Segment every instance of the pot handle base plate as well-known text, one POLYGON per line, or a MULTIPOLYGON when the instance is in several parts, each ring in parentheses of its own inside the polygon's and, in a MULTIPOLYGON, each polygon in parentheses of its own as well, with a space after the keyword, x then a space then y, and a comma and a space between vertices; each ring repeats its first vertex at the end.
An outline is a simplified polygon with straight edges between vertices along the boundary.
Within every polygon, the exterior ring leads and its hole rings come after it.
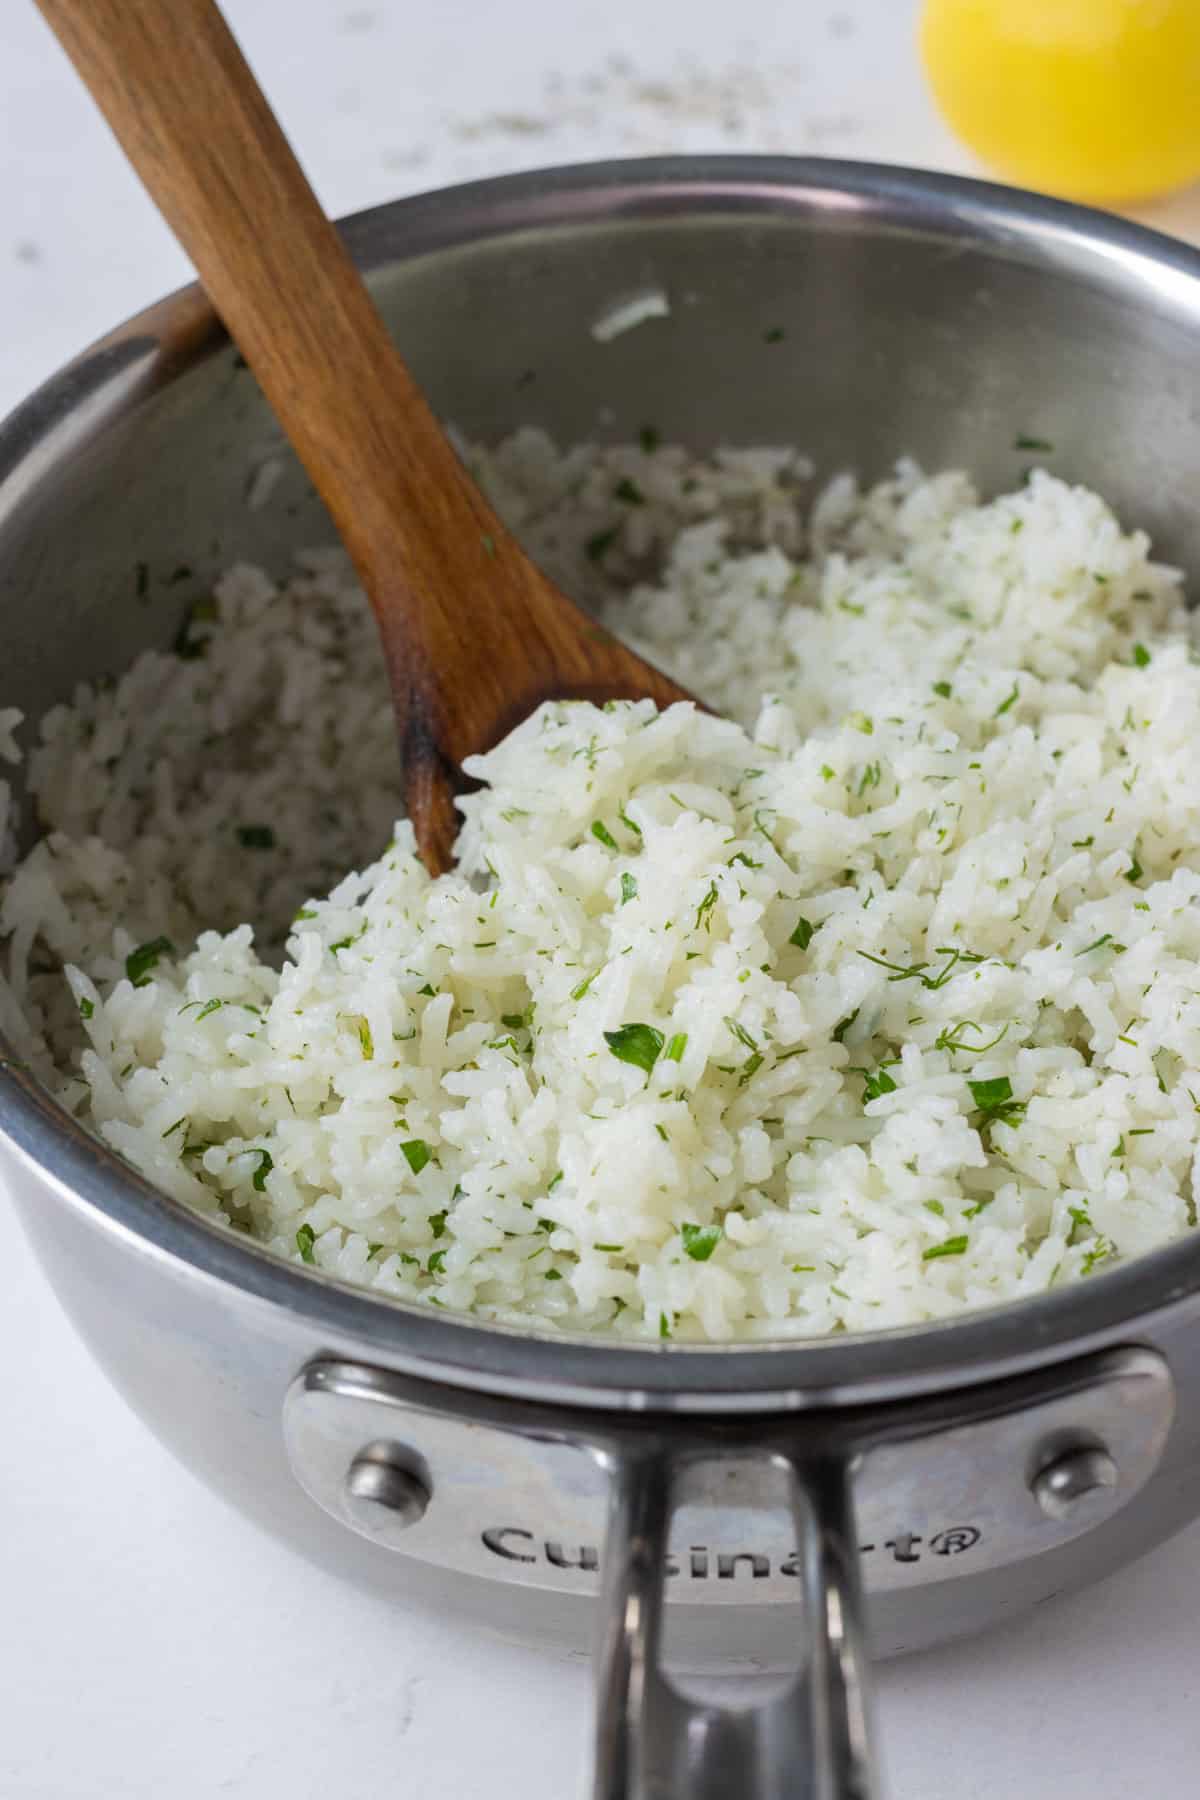
POLYGON ((327 1514, 381 1548, 495 1580, 602 1597, 595 1800, 876 1800, 862 1629, 863 1587, 911 1588, 1012 1567, 1105 1527, 1154 1476, 1172 1428, 1175 1389, 1165 1359, 1143 1346, 1120 1346, 988 1384, 876 1407, 811 1408, 754 1417, 595 1411, 459 1389, 367 1364, 319 1357, 298 1373, 284 1402, 284 1439, 295 1476, 327 1514), (795 1622, 798 1671, 783 1690, 742 1707, 689 1698, 671 1679, 670 1617, 697 1604, 729 1604, 784 1605, 795 1622), (697 1543, 685 1554, 681 1534, 712 1529, 725 1539, 713 1558, 697 1543))

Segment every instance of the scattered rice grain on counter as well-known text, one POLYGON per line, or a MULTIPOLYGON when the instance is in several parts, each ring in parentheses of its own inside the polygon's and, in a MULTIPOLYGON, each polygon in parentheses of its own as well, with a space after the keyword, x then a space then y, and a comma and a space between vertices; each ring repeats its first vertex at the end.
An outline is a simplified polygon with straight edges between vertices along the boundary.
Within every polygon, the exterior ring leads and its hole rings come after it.
MULTIPOLYGON (((79 691, 44 720, 28 768, 47 834, 13 873, 0 903, 0 1025, 85 1120, 167 1194, 316 1267, 398 1297, 517 1323, 672 1339, 803 1335, 924 1320, 1084 1278, 1193 1227, 1200 1154, 1200 666, 1179 580, 1091 494, 1039 472, 1019 491, 982 506, 963 474, 926 477, 910 464, 864 495, 843 476, 810 501, 804 459, 785 452, 730 453, 702 463, 656 444, 562 455, 537 431, 473 459, 503 509, 550 568, 725 716, 551 704, 475 765, 456 874, 431 884, 396 813, 393 721, 371 617, 339 552, 306 554, 285 589, 240 567, 192 615, 181 658, 147 653, 111 688, 79 691)), ((0 712, 0 757, 15 757, 13 712, 0 712)), ((0 857, 12 832, 0 783, 0 857)))

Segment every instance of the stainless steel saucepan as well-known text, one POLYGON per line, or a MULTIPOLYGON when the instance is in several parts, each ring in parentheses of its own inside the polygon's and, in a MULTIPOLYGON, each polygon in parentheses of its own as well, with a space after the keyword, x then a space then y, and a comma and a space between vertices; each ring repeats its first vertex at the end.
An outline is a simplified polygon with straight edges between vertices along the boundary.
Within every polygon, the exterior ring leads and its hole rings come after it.
MULTIPOLYGON (((926 1328, 771 1347, 642 1346, 526 1335, 380 1299, 271 1256, 166 1200, 76 1126, 1 1045, 0 1128, 12 1197, 63 1304, 116 1384, 180 1459, 270 1530, 376 1592, 438 1597, 498 1629, 574 1646, 600 1628, 596 1800, 865 1799, 872 1791, 862 1644, 886 1655, 982 1628, 1134 1558, 1200 1511, 1200 1238, 1046 1297, 926 1328), (790 1670, 767 1699, 736 1711, 691 1692, 665 1671, 790 1670)), ((1161 555, 1200 570, 1200 255, 1101 215, 949 178, 829 162, 682 158, 523 175, 396 203, 349 220, 345 233, 406 353, 440 413, 476 440, 538 422, 563 441, 631 438, 644 424, 690 445, 802 443, 825 474, 846 466, 877 476, 899 453, 971 469, 986 490, 1016 483, 1034 436, 1054 468, 1097 488, 1154 535, 1161 555)), ((238 557, 275 567, 330 529, 293 466, 262 508, 244 503, 273 430, 255 387, 198 291, 187 289, 133 320, 45 386, 0 429, 0 693, 32 714, 177 633, 181 603, 166 576, 184 562, 201 582, 238 557)))

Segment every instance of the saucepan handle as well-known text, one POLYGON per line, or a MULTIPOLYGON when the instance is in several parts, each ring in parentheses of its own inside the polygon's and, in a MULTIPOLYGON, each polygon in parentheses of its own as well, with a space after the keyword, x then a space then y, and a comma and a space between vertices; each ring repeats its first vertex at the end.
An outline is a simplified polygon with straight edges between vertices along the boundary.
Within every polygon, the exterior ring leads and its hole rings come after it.
POLYGON ((756 1705, 726 1706, 685 1698, 662 1673, 660 1650, 667 1550, 678 1468, 664 1453, 619 1452, 609 1461, 613 1480, 604 1562, 603 1633, 599 1654, 595 1800, 809 1800, 875 1800, 858 1555, 848 1468, 834 1456, 787 1463, 800 1557, 805 1644, 802 1669, 793 1682, 756 1705))

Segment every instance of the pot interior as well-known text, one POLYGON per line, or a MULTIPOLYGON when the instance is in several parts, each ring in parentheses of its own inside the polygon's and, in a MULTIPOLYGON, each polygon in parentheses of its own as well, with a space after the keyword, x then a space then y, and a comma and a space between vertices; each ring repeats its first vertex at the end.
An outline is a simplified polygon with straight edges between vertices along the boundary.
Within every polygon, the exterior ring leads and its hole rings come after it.
MULTIPOLYGON (((380 208, 350 221, 347 232, 392 330, 439 413, 470 439, 493 442, 524 423, 545 427, 560 443, 628 440, 646 425, 699 451, 716 445, 799 444, 823 477, 849 467, 869 481, 909 454, 928 468, 966 467, 985 493, 1014 485, 1032 460, 1094 488, 1152 534, 1160 558, 1200 565, 1200 519, 1195 502, 1200 433, 1195 374, 1200 326, 1200 257, 1112 221, 965 183, 841 165, 745 161, 624 166, 495 182, 380 208), (642 301, 650 317, 608 337, 625 303, 642 301)), ((232 560, 249 559, 281 572, 295 548, 331 540, 333 530, 290 453, 265 504, 258 472, 281 454, 279 431, 241 360, 187 292, 128 325, 50 384, 10 421, 0 447, 0 615, 6 620, 4 691, 35 717, 77 682, 121 670, 141 648, 172 643, 191 597, 232 560)))
MULTIPOLYGON (((718 445, 797 444, 811 455, 820 480, 846 467, 871 480, 905 454, 932 468, 965 466, 984 493, 1014 486, 1031 460, 1101 491, 1125 518, 1151 531, 1159 557, 1200 569, 1200 424, 1195 371, 1200 364, 1200 256, 1116 222, 979 185, 844 165, 746 160, 621 165, 514 178, 386 206, 350 221, 346 231, 392 330, 437 410, 468 439, 493 442, 525 423, 543 426, 560 443, 630 440, 645 426, 699 451, 718 445)), ((250 560, 281 574, 295 549, 332 540, 332 529, 245 366, 190 289, 127 325, 36 394, 0 433, 0 603, 5 649, 1 701, 17 699, 32 720, 81 682, 121 671, 141 649, 172 645, 191 603, 231 561, 250 560)), ((1199 1260, 1184 1243, 1152 1259, 1156 1291, 1199 1260)), ((1081 1318, 1127 1271, 1061 1303, 1081 1318)))

